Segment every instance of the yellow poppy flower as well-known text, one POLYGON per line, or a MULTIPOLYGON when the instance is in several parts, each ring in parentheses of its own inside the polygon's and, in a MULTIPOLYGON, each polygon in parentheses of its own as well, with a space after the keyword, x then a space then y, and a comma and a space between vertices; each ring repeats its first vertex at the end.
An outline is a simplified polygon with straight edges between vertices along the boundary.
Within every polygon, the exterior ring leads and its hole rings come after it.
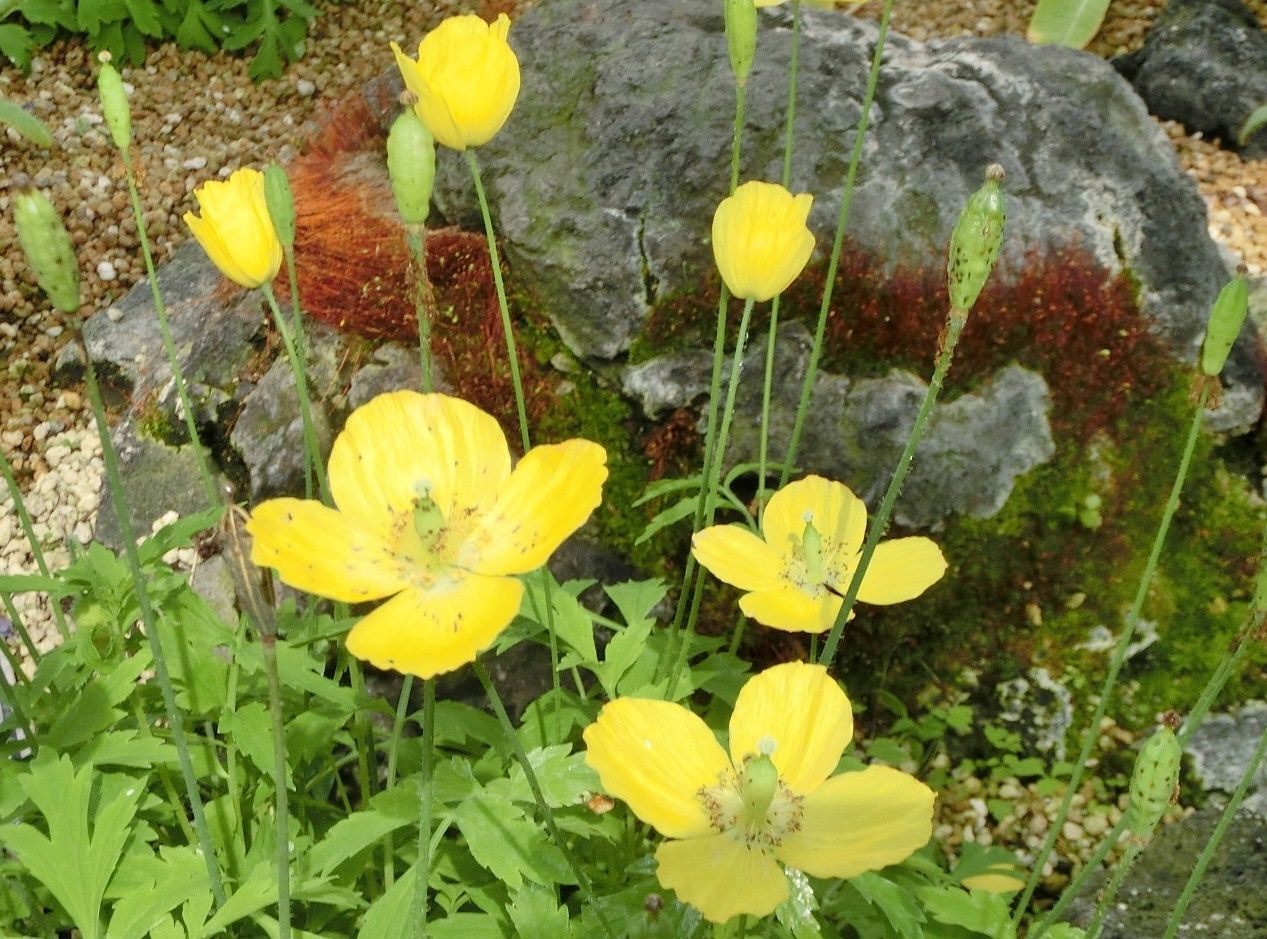
POLYGON ((506 40, 511 20, 503 13, 491 24, 472 14, 449 17, 421 41, 416 61, 405 55, 395 42, 391 45, 407 89, 416 99, 415 110, 435 139, 446 146, 459 151, 488 142, 501 128, 510 114, 520 90, 520 74, 518 59, 506 40))
POLYGON ((506 439, 496 420, 473 405, 446 395, 399 391, 381 395, 353 412, 334 444, 329 463, 329 483, 337 510, 312 500, 284 498, 265 501, 254 510, 247 528, 253 537, 252 561, 276 569, 281 580, 293 587, 347 603, 392 598, 356 623, 347 639, 348 651, 376 666, 428 678, 473 661, 513 619, 520 606, 524 587, 515 576, 537 569, 598 507, 607 473, 605 449, 585 439, 532 448, 513 469, 506 439))
POLYGON ((715 213, 712 228, 713 251, 719 272, 733 296, 763 302, 782 292, 801 273, 813 251, 815 240, 806 223, 813 199, 809 194, 794 195, 780 185, 751 180, 738 187, 735 192, 720 203, 715 213))
POLYGON ((186 212, 183 219, 210 259, 225 276, 244 287, 254 289, 269 283, 277 276, 282 260, 282 248, 266 205, 263 174, 253 168, 235 170, 225 181, 209 180, 193 191, 202 217, 186 212))
MULTIPOLYGON (((698 562, 720 580, 746 591, 739 604, 743 614, 765 625, 788 631, 820 633, 832 627, 861 555, 868 520, 865 504, 845 485, 815 475, 790 483, 771 497, 761 520, 763 538, 738 525, 716 525, 694 534, 693 553, 698 562)), ((902 602, 918 596, 942 577, 948 565, 936 544, 925 537, 905 537, 879 543, 856 596, 859 602, 884 605, 902 602)))
POLYGON ((608 703, 584 733, 588 763, 598 774, 605 790, 628 804, 633 813, 669 838, 656 852, 659 882, 716 924, 741 914, 765 916, 789 895, 782 864, 816 877, 847 878, 903 861, 931 838, 934 793, 910 775, 882 766, 831 776, 853 735, 852 706, 823 666, 795 662, 772 667, 750 679, 737 698, 729 726, 729 754, 701 718, 676 703, 623 697, 608 703))

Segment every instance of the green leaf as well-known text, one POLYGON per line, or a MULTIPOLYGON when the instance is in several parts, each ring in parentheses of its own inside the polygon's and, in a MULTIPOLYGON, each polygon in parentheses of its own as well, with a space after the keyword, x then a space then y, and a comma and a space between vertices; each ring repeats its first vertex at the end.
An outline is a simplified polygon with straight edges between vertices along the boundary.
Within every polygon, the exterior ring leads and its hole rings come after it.
POLYGON ((1031 43, 1060 45, 1076 49, 1085 48, 1099 31, 1109 4, 1109 0, 1038 0, 1029 24, 1027 37, 1031 43))
POLYGON ((812 888, 807 877, 800 871, 790 869, 786 872, 789 883, 789 897, 775 909, 776 919, 791 932, 793 939, 821 939, 822 933, 814 914, 818 904, 812 888))
POLYGON ((55 750, 66 750, 90 739, 112 725, 125 713, 116 707, 130 696, 136 688, 138 676, 151 664, 148 649, 144 649, 120 663, 109 673, 93 677, 75 696, 62 711, 55 723, 40 735, 40 744, 55 750))
POLYGON ((30 66, 30 54, 34 44, 34 40, 29 31, 23 27, 16 24, 0 24, 0 51, 18 68, 24 71, 28 71, 30 66))
POLYGON ((191 847, 161 848, 161 876, 151 878, 146 888, 131 890, 115 904, 105 939, 145 939, 166 917, 169 912, 201 892, 207 892, 207 867, 191 847))
MULTIPOLYGON (((615 698, 622 684, 622 680, 647 651, 647 641, 653 629, 653 623, 645 620, 627 628, 612 638, 605 649, 603 664, 594 670, 608 698, 615 698)), ((652 679, 657 658, 649 655, 648 668, 638 672, 636 684, 641 685, 652 679)))
POLYGON ((920 924, 926 920, 914 896, 903 887, 876 873, 865 873, 848 881, 851 886, 871 904, 880 910, 897 935, 905 939, 921 939, 923 933, 920 924))
MULTIPOLYGON (((576 805, 601 788, 597 774, 586 763, 584 753, 571 753, 571 746, 566 743, 529 751, 528 756, 538 780, 545 801, 552 809, 576 805)), ((506 795, 528 802, 534 800, 523 773, 522 766, 515 764, 508 778, 514 787, 506 795)))
POLYGON ((271 721, 268 710, 262 701, 253 701, 240 706, 220 722, 225 733, 232 737, 239 752, 243 752, 264 776, 270 778, 273 768, 273 756, 271 730, 271 721))
POLYGON ((513 889, 521 887, 525 878, 540 884, 573 883, 573 878, 559 849, 549 841, 542 827, 524 817, 520 808, 508 799, 483 790, 459 805, 455 810, 454 819, 477 863, 513 889))
POLYGON ((1059 923, 1048 928, 1044 935, 1049 939, 1085 939, 1087 934, 1085 930, 1071 924, 1063 923, 1059 923))
POLYGON ((269 32, 262 37, 257 51, 249 66, 248 73, 253 80, 258 81, 264 78, 277 78, 281 76, 283 69, 281 46, 276 32, 269 32))
POLYGON ((158 9, 151 0, 123 0, 137 30, 147 36, 158 37, 163 35, 162 25, 158 15, 158 9))
POLYGON ((1267 124, 1267 104, 1263 104, 1253 111, 1243 124, 1238 134, 1238 143, 1243 146, 1253 134, 1267 124))
POLYGON ((79 0, 77 16, 78 29, 92 36, 97 36, 104 32, 103 25, 116 22, 127 17, 127 8, 122 0, 79 0))
POLYGON ((111 765, 147 769, 156 764, 168 764, 177 762, 177 754, 174 747, 156 737, 141 735, 137 730, 114 730, 94 736, 85 745, 74 753, 74 760, 77 766, 90 765, 96 766, 111 765))
MULTIPOLYGON (((53 138, 42 122, 18 105, 5 99, 0 99, 0 123, 12 127, 21 135, 38 146, 47 148, 53 146, 53 138)), ((59 590, 61 585, 54 577, 38 579, 52 582, 59 590)), ((28 588, 44 590, 44 587, 28 588)), ((15 592, 10 589, 4 592, 15 592)))
POLYGON ((343 862, 375 844, 385 835, 400 828, 417 823, 419 806, 418 779, 399 781, 393 789, 380 793, 371 799, 370 808, 352 813, 332 826, 323 839, 312 847, 307 858, 312 870, 323 876, 329 874, 343 862))
POLYGON ((604 587, 605 591, 617 608, 625 624, 632 626, 645 622, 651 622, 651 612, 667 595, 667 585, 661 578, 642 581, 630 581, 604 587))
POLYGON ((632 503, 632 507, 638 507, 648 502, 667 494, 684 490, 695 490, 697 493, 700 488, 702 475, 695 475, 684 479, 672 478, 665 478, 649 484, 640 497, 632 503))
POLYGON ((512 902, 507 911, 514 926, 518 939, 569 939, 573 934, 567 908, 559 906, 554 891, 531 885, 515 892, 512 902))
MULTIPOLYGON (((582 662, 588 664, 597 662, 597 654, 594 637, 593 621, 590 612, 577 600, 577 595, 592 583, 587 581, 583 585, 573 582, 563 585, 552 585, 549 594, 554 615, 554 626, 558 637, 581 657, 582 662)), ((544 619, 545 601, 545 592, 542 588, 540 578, 534 576, 528 579, 529 601, 527 608, 535 611, 540 610, 544 619)))
MULTIPOLYGON (((0 593, 13 594, 32 592, 43 592, 55 597, 65 597, 74 591, 56 575, 44 576, 36 574, 22 574, 20 575, 0 575, 0 593)), ((9 123, 7 110, 0 110, 0 122, 9 123)), ((19 112, 38 125, 38 121, 18 108, 19 112)), ((0 106, 15 107, 7 102, 0 102, 0 106)), ((21 127, 17 127, 18 131, 25 133, 21 127)), ((39 129, 43 130, 42 124, 39 129)))
MULTIPOLYGON (((47 824, 48 835, 26 823, 0 826, 0 843, 15 854, 33 878, 43 884, 76 924, 85 939, 99 939, 102 899, 122 854, 144 785, 138 780, 126 788, 117 788, 112 797, 95 807, 91 836, 89 830, 90 794, 96 774, 90 765, 76 773, 68 756, 63 755, 56 761, 38 758, 19 782, 47 824)), ((41 755, 52 751, 42 748, 41 755)))
POLYGON ((916 892, 925 909, 936 920, 947 925, 958 926, 988 936, 992 939, 1013 939, 1015 932, 1012 926, 1008 901, 1001 895, 979 890, 968 892, 959 887, 928 887, 918 888, 916 892))
POLYGON ((177 42, 182 48, 199 50, 211 54, 217 50, 216 38, 222 34, 223 20, 217 15, 208 10, 200 0, 189 0, 179 25, 174 34, 177 42))
POLYGON ((78 24, 73 0, 21 0, 21 15, 29 23, 69 30, 74 30, 78 24))
POLYGON ((651 538, 660 531, 693 515, 698 501, 696 497, 691 496, 681 500, 654 516, 644 529, 635 542, 635 546, 642 544, 651 538))
POLYGON ((253 867, 245 880, 211 919, 206 922, 199 935, 207 938, 225 935, 226 927, 265 908, 277 900, 277 886, 270 856, 253 867))

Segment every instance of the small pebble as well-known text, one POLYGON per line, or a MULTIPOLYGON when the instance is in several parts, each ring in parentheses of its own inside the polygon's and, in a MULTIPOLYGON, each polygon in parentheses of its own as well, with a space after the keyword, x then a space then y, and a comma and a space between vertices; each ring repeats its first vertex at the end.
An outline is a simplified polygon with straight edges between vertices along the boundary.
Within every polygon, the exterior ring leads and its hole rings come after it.
POLYGON ((98 277, 103 281, 113 281, 117 276, 117 272, 113 263, 108 260, 103 260, 97 263, 96 269, 98 277))

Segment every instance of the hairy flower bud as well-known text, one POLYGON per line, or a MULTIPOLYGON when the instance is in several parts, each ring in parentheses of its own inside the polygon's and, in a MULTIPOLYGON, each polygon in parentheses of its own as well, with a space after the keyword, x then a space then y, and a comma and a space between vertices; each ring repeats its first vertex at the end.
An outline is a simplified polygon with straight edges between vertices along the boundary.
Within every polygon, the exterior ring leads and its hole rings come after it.
POLYGON ((1244 276, 1239 274, 1222 288, 1212 307, 1206 335, 1203 345, 1200 367, 1203 374, 1216 377, 1222 370, 1247 316, 1248 308, 1248 289, 1244 276))
POLYGON ((285 169, 276 164, 270 164, 264 172, 264 186, 265 202, 279 241, 287 249, 293 248, 295 236, 295 212, 293 194, 285 169))
POLYGON ((1143 746, 1136 760, 1129 787, 1130 799, 1126 814, 1127 827, 1136 836, 1145 839, 1151 837, 1174 793, 1178 779, 1182 754, 1182 749, 1174 732, 1169 726, 1163 726, 1156 731, 1143 746))
POLYGON ((76 312, 80 305, 78 267, 71 239, 51 202, 39 191, 33 189, 17 194, 14 199, 14 214, 19 242, 40 286, 58 309, 70 313, 76 312))
POLYGON ((751 0, 724 0, 724 10, 725 30, 731 66, 736 81, 741 87, 746 84, 755 56, 757 29, 756 4, 751 0))
POLYGON ((398 210, 406 225, 423 225, 427 219, 434 181, 436 157, 434 139, 414 110, 410 109, 403 112, 393 123, 387 139, 387 165, 398 210))
POLYGON ((101 66, 97 76, 98 89, 104 117, 113 141, 120 151, 125 153, 129 150, 131 139, 131 126, 130 107, 120 74, 110 62, 108 53, 103 53, 100 58, 101 66))
POLYGON ((997 164, 993 164, 986 170, 986 182, 968 200, 952 233, 948 263, 949 292, 952 309, 966 315, 975 303, 995 265, 1002 241, 1005 218, 1004 197, 1000 186, 1005 171, 997 164))

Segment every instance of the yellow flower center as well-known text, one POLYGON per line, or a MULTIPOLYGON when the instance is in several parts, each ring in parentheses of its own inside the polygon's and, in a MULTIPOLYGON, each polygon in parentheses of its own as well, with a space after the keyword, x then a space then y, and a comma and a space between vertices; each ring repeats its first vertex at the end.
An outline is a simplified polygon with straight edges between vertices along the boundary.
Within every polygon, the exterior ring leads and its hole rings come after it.
POLYGON ((471 512, 464 513, 469 517, 448 518, 432 497, 431 484, 426 480, 418 480, 414 487, 416 495, 411 509, 395 517, 390 541, 393 546, 393 554, 406 570, 408 576, 425 589, 433 589, 441 583, 446 572, 464 566, 458 563, 458 551, 466 539, 471 512))
POLYGON ((801 537, 791 536, 791 551, 786 554, 782 577, 792 585, 814 597, 821 597, 828 592, 837 593, 832 584, 843 581, 848 572, 844 556, 834 538, 822 536, 813 524, 813 513, 808 511, 804 513, 805 526, 801 537))
POLYGON ((716 832, 728 834, 750 846, 765 849, 777 847, 789 835, 800 829, 803 797, 791 791, 782 781, 767 752, 746 756, 738 772, 729 768, 720 774, 716 785, 701 788, 697 794, 709 816, 711 826, 716 832))

